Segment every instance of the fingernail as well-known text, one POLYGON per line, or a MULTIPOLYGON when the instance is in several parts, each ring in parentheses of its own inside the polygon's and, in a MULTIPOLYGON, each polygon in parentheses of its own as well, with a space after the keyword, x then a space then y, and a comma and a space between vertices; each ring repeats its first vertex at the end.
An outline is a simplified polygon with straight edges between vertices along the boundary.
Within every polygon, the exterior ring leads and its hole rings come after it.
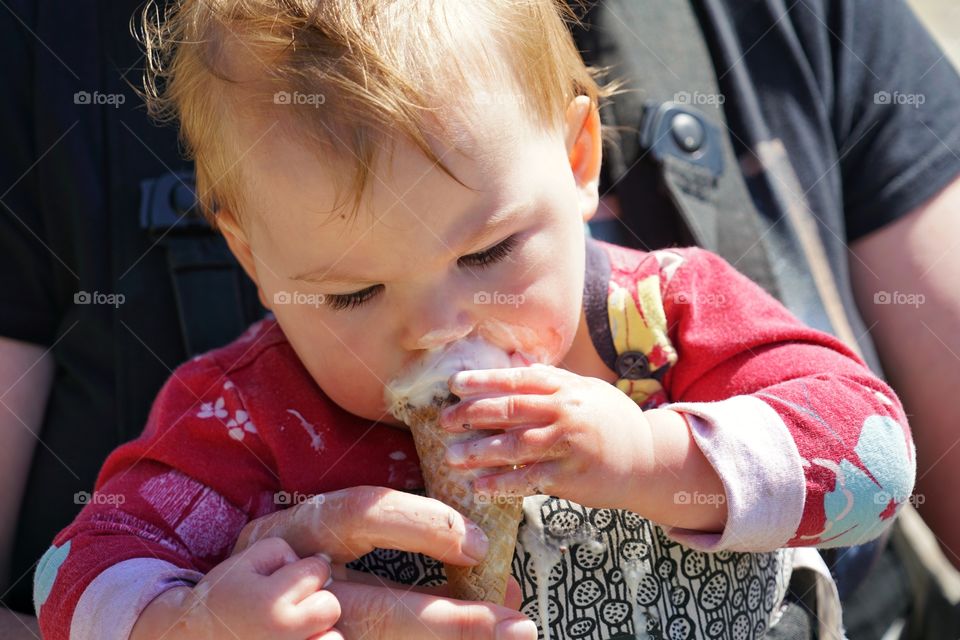
POLYGON ((487 536, 481 528, 470 523, 467 527, 466 539, 463 549, 464 553, 478 562, 483 560, 488 552, 489 544, 489 540, 487 536))
POLYGON ((325 589, 331 585, 333 581, 333 575, 332 558, 328 554, 321 552, 314 554, 316 557, 320 558, 326 562, 330 567, 330 572, 327 579, 321 588, 325 589))
POLYGON ((496 640, 535 640, 538 636, 538 629, 534 622, 530 620, 515 620, 504 621, 498 624, 495 629, 495 636, 496 640))
POLYGON ((463 391, 468 387, 472 380, 472 376, 468 373, 464 372, 459 372, 453 375, 450 382, 450 387, 455 391, 463 391))

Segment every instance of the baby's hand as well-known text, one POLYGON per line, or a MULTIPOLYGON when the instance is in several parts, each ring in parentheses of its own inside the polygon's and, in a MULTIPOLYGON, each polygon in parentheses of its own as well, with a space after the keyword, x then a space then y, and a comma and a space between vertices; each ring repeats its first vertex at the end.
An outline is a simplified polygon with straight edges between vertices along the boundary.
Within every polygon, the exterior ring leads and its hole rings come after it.
POLYGON ((649 423, 640 407, 616 387, 600 379, 583 377, 562 369, 544 365, 534 365, 530 367, 461 372, 450 378, 450 390, 462 400, 445 410, 441 418, 442 426, 452 431, 471 429, 505 430, 499 434, 449 448, 447 460, 453 466, 463 468, 482 468, 524 465, 518 469, 501 469, 474 481, 476 493, 494 496, 547 494, 565 498, 593 508, 633 508, 642 481, 654 472, 652 442, 649 423))
POLYGON ((233 639, 238 640, 268 638, 279 640, 342 640, 343 636, 333 628, 341 614, 338 599, 324 588, 330 575, 331 567, 327 560, 319 556, 300 559, 285 541, 279 538, 265 538, 213 568, 193 589, 181 588, 170 590, 153 601, 141 615, 131 635, 131 639, 164 637, 170 640, 184 638, 195 640, 233 639))

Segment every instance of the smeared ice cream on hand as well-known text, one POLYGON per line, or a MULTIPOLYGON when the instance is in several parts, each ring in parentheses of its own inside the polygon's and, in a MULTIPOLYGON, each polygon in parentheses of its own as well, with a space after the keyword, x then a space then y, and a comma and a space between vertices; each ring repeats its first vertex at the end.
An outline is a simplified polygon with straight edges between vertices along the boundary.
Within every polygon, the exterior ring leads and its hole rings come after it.
POLYGON ((386 385, 385 397, 389 411, 399 420, 406 422, 407 411, 413 407, 422 407, 433 403, 440 404, 449 394, 448 380, 454 373, 467 370, 507 368, 517 365, 516 357, 512 363, 510 354, 481 337, 477 336, 460 340, 443 347, 432 350, 412 368, 386 385))

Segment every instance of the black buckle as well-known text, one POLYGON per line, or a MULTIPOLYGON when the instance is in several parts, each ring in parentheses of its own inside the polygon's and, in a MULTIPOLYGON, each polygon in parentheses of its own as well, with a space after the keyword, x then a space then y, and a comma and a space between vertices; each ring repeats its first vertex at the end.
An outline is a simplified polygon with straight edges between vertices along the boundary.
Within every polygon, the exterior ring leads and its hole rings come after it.
POLYGON ((649 152, 659 164, 663 164, 668 156, 677 158, 683 161, 704 168, 716 179, 723 174, 724 166, 724 159, 719 137, 720 133, 716 126, 700 111, 692 107, 672 102, 657 103, 649 102, 645 104, 638 137, 641 147, 649 152))
POLYGON ((172 172, 153 178, 144 179, 140 183, 141 196, 140 221, 141 228, 153 236, 161 236, 171 232, 209 233, 211 229, 207 222, 201 214, 195 190, 195 180, 193 172, 172 172))

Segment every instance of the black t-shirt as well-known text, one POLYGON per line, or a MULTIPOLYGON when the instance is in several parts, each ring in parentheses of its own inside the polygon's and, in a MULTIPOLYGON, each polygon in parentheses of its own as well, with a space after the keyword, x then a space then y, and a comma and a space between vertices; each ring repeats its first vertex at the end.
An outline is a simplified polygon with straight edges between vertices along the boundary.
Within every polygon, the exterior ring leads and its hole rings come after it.
MULTIPOLYGON (((0 139, 6 141, 0 171, 0 335, 50 346, 58 367, 18 524, 11 589, 3 601, 14 609, 31 611, 30 571, 53 537, 80 510, 73 494, 91 489, 101 462, 112 448, 140 432, 154 395, 174 367, 187 357, 164 248, 140 228, 140 180, 190 168, 179 156, 175 129, 152 127, 124 79, 137 84, 143 64, 138 46, 128 33, 128 19, 141 2, 64 3, 51 1, 8 3, 13 14, 0 19, 0 55, 8 62, 0 68, 6 98, 0 102, 0 139), (124 294, 123 305, 75 304, 76 293, 124 294), (124 95, 123 105, 106 96, 124 95)), ((847 279, 845 244, 907 213, 951 181, 960 170, 960 80, 900 0, 800 2, 726 0, 698 6, 717 68, 729 69, 720 80, 728 119, 737 151, 749 161, 745 148, 776 138, 787 148, 812 208, 820 216, 821 234, 839 279, 847 279), (919 109, 898 99, 873 99, 880 91, 926 97, 919 109)), ((626 221, 650 247, 676 242, 676 234, 658 233, 646 218, 627 216, 626 221)), ((777 209, 760 176, 747 180, 761 213, 777 216, 777 209)), ((244 308, 251 322, 260 312, 253 303, 244 308)))

